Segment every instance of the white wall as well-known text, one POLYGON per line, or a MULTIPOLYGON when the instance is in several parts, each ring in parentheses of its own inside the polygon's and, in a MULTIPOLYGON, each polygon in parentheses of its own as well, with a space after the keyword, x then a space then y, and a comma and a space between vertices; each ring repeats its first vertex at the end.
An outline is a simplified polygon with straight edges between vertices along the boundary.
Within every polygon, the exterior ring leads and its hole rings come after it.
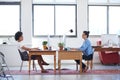
MULTIPOLYGON (((42 45, 41 44, 43 40, 47 40, 47 38, 32 38, 32 0, 21 0, 21 23, 22 31, 24 35, 24 42, 28 44, 32 44, 34 47, 38 47, 42 48, 42 45)), ((82 44, 83 40, 82 41, 81 35, 84 30, 87 30, 88 25, 87 22, 87 0, 78 0, 78 5, 77 10, 78 8, 77 13, 78 13, 77 16, 77 32, 78 36, 75 38, 67 38, 66 41, 66 46, 71 47, 78 47, 82 44)), ((58 41, 59 43, 59 38, 51 38, 51 43, 50 43, 53 48, 56 48, 57 46, 58 41)), ((96 45, 96 41, 99 40, 99 36, 98 38, 92 37, 90 37, 90 39, 93 45, 96 45)), ((53 57, 52 57, 46 56, 48 57, 44 57, 46 61, 50 62, 48 63, 53 63, 53 57)), ((98 55, 96 54, 95 53, 94 62, 99 62, 98 55)), ((71 61, 66 61, 63 63, 71 63, 71 61)), ((1 39, 0 41, 2 41, 1 39)))
POLYGON ((7 63, 8 66, 20 66, 21 62, 21 59, 17 49, 17 45, 10 45, 4 44, 0 44, 0 52, 1 52, 5 55, 5 59, 7 63))

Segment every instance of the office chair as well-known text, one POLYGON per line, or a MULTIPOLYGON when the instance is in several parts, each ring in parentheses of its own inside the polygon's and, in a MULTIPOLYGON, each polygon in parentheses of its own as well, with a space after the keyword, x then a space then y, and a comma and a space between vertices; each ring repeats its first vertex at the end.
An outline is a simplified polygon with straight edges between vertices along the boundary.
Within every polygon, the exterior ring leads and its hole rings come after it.
MULTIPOLYGON (((24 60, 25 61, 29 61, 29 59, 28 52, 26 51, 22 52, 18 49, 22 62, 20 68, 20 72, 21 72, 23 65, 24 60)), ((37 60, 33 58, 30 60, 33 60, 33 69, 34 71, 34 67, 37 73, 37 70, 34 60, 37 60)))

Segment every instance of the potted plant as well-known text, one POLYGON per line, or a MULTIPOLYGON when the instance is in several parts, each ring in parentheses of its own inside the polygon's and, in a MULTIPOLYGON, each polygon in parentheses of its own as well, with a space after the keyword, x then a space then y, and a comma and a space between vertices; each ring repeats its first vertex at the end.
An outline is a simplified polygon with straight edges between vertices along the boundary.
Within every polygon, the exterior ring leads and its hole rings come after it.
POLYGON ((43 47, 44 50, 48 49, 47 44, 48 42, 47 41, 43 41, 42 43, 43 47))
POLYGON ((63 50, 64 46, 64 43, 60 42, 61 43, 58 43, 59 50, 63 50))

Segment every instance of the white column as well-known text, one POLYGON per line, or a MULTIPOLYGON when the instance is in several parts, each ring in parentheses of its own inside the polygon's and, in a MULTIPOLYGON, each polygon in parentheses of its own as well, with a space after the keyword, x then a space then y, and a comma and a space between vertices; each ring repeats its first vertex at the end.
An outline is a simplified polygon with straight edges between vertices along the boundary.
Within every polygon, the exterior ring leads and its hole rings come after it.
POLYGON ((32 44, 32 0, 21 0, 21 28, 23 33, 24 39, 24 43, 28 44, 32 44))

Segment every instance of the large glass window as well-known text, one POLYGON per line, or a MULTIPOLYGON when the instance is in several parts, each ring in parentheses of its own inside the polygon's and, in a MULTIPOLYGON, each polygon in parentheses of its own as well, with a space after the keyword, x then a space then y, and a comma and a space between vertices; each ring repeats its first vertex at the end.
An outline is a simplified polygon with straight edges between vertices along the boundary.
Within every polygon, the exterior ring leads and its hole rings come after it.
POLYGON ((76 12, 76 5, 73 4, 72 6, 72 4, 68 5, 69 4, 65 5, 59 4, 41 5, 35 4, 33 6, 33 16, 34 22, 33 20, 34 24, 33 22, 34 26, 33 24, 34 31, 32 32, 34 32, 34 36, 43 36, 50 35, 57 36, 65 34, 66 35, 72 36, 76 36, 76 15, 77 17, 76 12), (73 32, 70 32, 71 31, 73 32))
POLYGON ((0 2, 0 36, 12 36, 16 33, 15 32, 20 30, 20 5, 16 4, 17 3, 12 4, 6 3, 8 4, 1 4, 0 2))
POLYGON ((109 33, 112 34, 119 34, 120 36, 120 7, 114 6, 110 6, 109 9, 109 33))
POLYGON ((54 35, 54 6, 34 6, 34 35, 48 35, 49 34, 54 35))
POLYGON ((76 27, 75 28, 76 24, 76 20, 74 19, 76 19, 75 14, 75 6, 56 6, 56 35, 61 35, 65 34, 70 35, 75 35, 75 31, 76 27), (74 32, 72 33, 70 33, 71 28, 74 32))
POLYGON ((107 13, 106 15, 107 11, 107 7, 105 6, 89 6, 89 29, 91 33, 89 34, 93 35, 97 35, 106 34, 107 32, 107 13))
POLYGON ((120 12, 120 6, 89 6, 89 29, 91 33, 91 35, 95 35, 108 34, 116 34, 120 35, 120 24, 119 19, 120 21, 120 14, 119 16, 120 12))

